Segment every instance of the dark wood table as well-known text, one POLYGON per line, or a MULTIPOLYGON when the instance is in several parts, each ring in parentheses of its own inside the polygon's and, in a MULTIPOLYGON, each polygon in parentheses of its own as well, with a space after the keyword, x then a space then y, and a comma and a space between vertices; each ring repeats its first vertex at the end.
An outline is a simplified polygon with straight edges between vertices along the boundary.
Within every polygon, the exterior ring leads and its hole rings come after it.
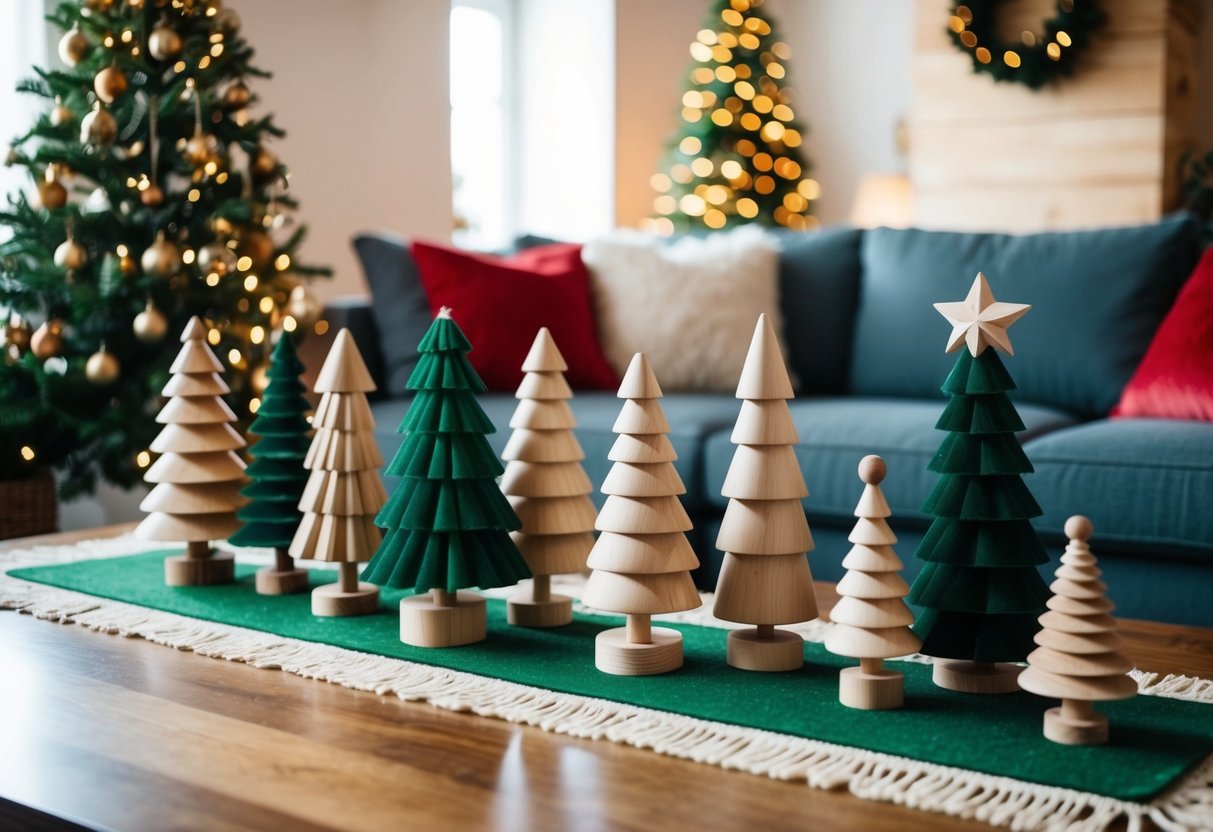
MULTIPOLYGON (((91 828, 123 830, 425 830, 635 830, 641 832, 700 830, 973 830, 981 825, 809 788, 803 782, 782 782, 603 742, 576 740, 496 720, 447 711, 155 645, 0 612, 0 829, 29 830, 91 828)), ((1143 669, 1213 677, 1213 630, 1125 620, 1121 627, 1133 657, 1143 669)), ((68 543, 127 530, 122 526, 0 544, 1 549, 44 543, 68 543)), ((835 599, 831 585, 818 586, 823 608, 835 599)))

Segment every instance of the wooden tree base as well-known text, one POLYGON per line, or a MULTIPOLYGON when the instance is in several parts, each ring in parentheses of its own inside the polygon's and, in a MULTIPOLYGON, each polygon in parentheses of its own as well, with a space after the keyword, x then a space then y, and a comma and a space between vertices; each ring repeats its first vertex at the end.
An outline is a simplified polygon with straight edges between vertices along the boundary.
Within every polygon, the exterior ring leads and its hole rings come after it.
POLYGON ((730 666, 744 670, 774 672, 795 670, 803 666, 804 641, 800 635, 784 630, 774 629, 772 638, 760 638, 755 628, 730 631, 727 641, 727 662, 730 666))
POLYGON ((324 617, 339 617, 371 614, 379 610, 379 588, 372 584, 359 582, 357 591, 342 591, 339 583, 327 584, 318 587, 312 592, 312 615, 324 617))
POLYGON ((1076 716, 1064 714, 1061 707, 1046 710, 1044 717, 1044 736, 1053 742, 1070 745, 1095 745, 1107 743, 1109 734, 1108 720, 1105 715, 1093 712, 1085 716, 1076 716))
POLYGON ((526 627, 545 628, 562 626, 572 622, 572 598, 560 595, 551 595, 547 600, 539 601, 531 599, 529 590, 525 590, 521 595, 509 600, 507 604, 507 620, 509 624, 526 627))
POLYGON ((204 586, 230 583, 234 581, 234 557, 231 553, 213 552, 208 557, 192 557, 181 555, 166 557, 164 564, 166 586, 204 586))
POLYGON ((595 662, 597 669, 608 674, 630 676, 655 675, 673 671, 683 665, 682 635, 677 631, 666 628, 652 628, 650 643, 633 643, 628 641, 626 627, 600 632, 596 638, 595 662))
POLYGON ((280 595, 293 594, 305 591, 308 587, 308 570, 297 568, 281 572, 273 567, 266 567, 257 571, 255 578, 255 586, 257 594, 266 595, 280 595))
POLYGON ((883 710, 901 708, 904 702, 904 682, 902 673, 885 669, 878 672, 868 672, 859 667, 849 667, 842 670, 839 677, 839 702, 847 707, 864 710, 883 710))
POLYGON ((402 642, 418 647, 449 647, 470 644, 484 640, 487 632, 486 603, 484 597, 474 592, 458 591, 455 595, 454 606, 439 606, 429 594, 417 595, 403 599, 400 605, 400 637, 402 642))
POLYGON ((1024 670, 1022 666, 1010 663, 983 663, 959 660, 937 660, 933 664, 933 682, 939 687, 960 692, 986 694, 1012 693, 1019 691, 1018 676, 1024 670))

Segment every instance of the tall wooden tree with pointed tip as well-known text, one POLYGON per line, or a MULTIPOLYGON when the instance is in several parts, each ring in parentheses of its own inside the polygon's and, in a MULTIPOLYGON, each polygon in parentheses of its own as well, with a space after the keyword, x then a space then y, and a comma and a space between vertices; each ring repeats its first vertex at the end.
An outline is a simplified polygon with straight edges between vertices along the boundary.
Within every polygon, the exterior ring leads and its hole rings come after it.
POLYGON ((677 630, 651 627, 651 615, 693 609, 703 603, 689 574, 699 563, 685 534, 693 526, 678 497, 687 491, 672 463, 677 457, 667 437, 670 427, 659 403, 662 393, 648 360, 638 352, 630 363, 617 395, 626 400, 612 430, 619 435, 609 455, 614 464, 601 489, 608 496, 595 525, 601 533, 587 561, 592 571, 581 600, 589 606, 627 615, 626 627, 604 631, 596 637, 596 665, 600 671, 620 675, 648 675, 668 672, 683 665, 682 636, 677 630))
POLYGON ((922 643, 910 628, 914 618, 904 599, 910 589, 900 575, 903 565, 893 549, 896 537, 886 520, 892 513, 880 487, 888 471, 880 456, 868 455, 861 460, 858 471, 865 488, 854 513, 858 519, 848 539, 854 545, 842 562, 847 572, 836 588, 841 599, 829 613, 834 625, 825 638, 825 647, 836 654, 860 659, 860 666, 843 669, 840 675, 840 701, 849 707, 870 710, 898 708, 903 704, 904 674, 884 668, 883 659, 915 653, 922 643))
POLYGON ((374 423, 366 395, 377 389, 348 330, 343 328, 337 335, 313 388, 323 395, 312 420, 316 431, 303 463, 311 472, 297 507, 304 514, 287 552, 293 557, 339 563, 338 583, 319 586, 312 593, 312 614, 319 616, 343 616, 367 614, 379 610, 379 589, 371 583, 359 582, 357 565, 370 559, 381 539, 373 518, 387 499, 377 470, 383 462, 373 435, 374 423))
POLYGON ((444 647, 478 642, 486 636, 486 609, 484 596, 461 589, 509 586, 531 575, 509 533, 522 525, 495 480, 504 470, 485 437, 495 429, 475 397, 486 388, 466 357, 472 346, 444 307, 419 344, 420 358, 406 386, 417 393, 399 428, 406 438, 385 472, 403 479, 375 521, 387 531, 366 573, 367 579, 389 586, 413 589, 419 593, 400 602, 401 641, 417 646, 444 647))
POLYGON ((230 389, 220 375, 223 368, 206 343, 207 329, 196 315, 189 321, 181 337, 183 346, 170 368, 172 376, 162 392, 169 399, 156 419, 165 426, 150 448, 161 455, 147 471, 145 481, 156 485, 139 506, 149 514, 136 529, 136 535, 146 539, 188 542, 186 554, 165 558, 165 580, 169 586, 204 585, 232 582, 235 564, 230 554, 211 552, 209 540, 228 537, 241 526, 234 512, 247 501, 239 492, 245 480, 244 463, 234 452, 246 443, 230 425, 237 419, 221 397, 230 389))
POLYGON ((922 510, 935 518, 915 553, 925 564, 912 586, 909 601, 923 608, 914 628, 923 641, 922 653, 946 659, 934 664, 934 682, 943 688, 976 693, 1003 693, 1018 690, 1019 664, 1029 653, 1049 591, 1035 568, 1049 560, 1029 521, 1042 512, 1021 477, 1033 470, 1014 433, 1025 428, 1007 394, 1015 385, 992 345, 1012 354, 1007 328, 1030 309, 1028 305, 996 302, 984 275, 978 274, 964 302, 935 304, 938 311, 953 325, 947 352, 964 348, 942 388, 951 398, 935 427, 950 432, 928 466, 940 475, 922 510))
POLYGON ((1092 702, 1130 698, 1137 693, 1137 684, 1127 673, 1134 665, 1123 653, 1123 644, 1116 631, 1115 621, 1110 615, 1113 606, 1106 596, 1107 585, 1099 579, 1101 573, 1088 544, 1093 526, 1088 518, 1076 514, 1066 522, 1065 531, 1070 540, 1050 588, 1054 594, 1047 604, 1048 610, 1039 620, 1043 628, 1034 636, 1038 647, 1027 658, 1029 666, 1018 678, 1020 688, 1039 695, 1061 699, 1061 706, 1047 711, 1044 718, 1044 735, 1055 742, 1074 745, 1101 744, 1108 740, 1108 721, 1105 715, 1094 712, 1092 702))
POLYGON ((730 499, 716 544, 725 554, 716 589, 714 615, 725 620, 756 625, 728 633, 727 663, 742 669, 768 671, 794 670, 803 664, 803 638, 797 634, 775 627, 815 619, 818 613, 811 574, 806 554, 814 546, 801 501, 808 493, 793 447, 798 440, 787 402, 794 394, 775 333, 766 313, 758 321, 735 395, 744 401, 731 438, 737 447, 721 493, 730 499))
POLYGON ((257 593, 272 595, 300 592, 308 586, 308 571, 296 567, 288 550, 303 517, 298 506, 310 475, 304 464, 311 441, 311 428, 306 416, 311 407, 304 395, 306 389, 298 377, 305 369, 296 354, 291 336, 283 332, 274 348, 267 374, 268 382, 249 433, 260 437, 250 451, 254 458, 246 472, 252 481, 241 493, 252 501, 237 513, 245 525, 229 540, 233 545, 267 547, 275 549, 275 565, 258 570, 255 580, 257 593))
POLYGON ((566 596, 550 594, 550 575, 582 571, 594 542, 595 508, 589 497, 593 487, 580 461, 585 457, 572 431, 577 422, 567 402, 572 393, 563 377, 567 366, 547 327, 541 328, 522 366, 525 376, 515 396, 520 400, 509 426, 515 431, 502 457, 508 461, 501 486, 522 523, 521 530, 510 533, 534 576, 530 589, 513 596, 507 606, 507 620, 513 624, 536 627, 560 626, 572 621, 572 601, 566 596), (552 447, 563 442, 567 452, 554 454, 536 452, 531 434, 537 434, 552 447))

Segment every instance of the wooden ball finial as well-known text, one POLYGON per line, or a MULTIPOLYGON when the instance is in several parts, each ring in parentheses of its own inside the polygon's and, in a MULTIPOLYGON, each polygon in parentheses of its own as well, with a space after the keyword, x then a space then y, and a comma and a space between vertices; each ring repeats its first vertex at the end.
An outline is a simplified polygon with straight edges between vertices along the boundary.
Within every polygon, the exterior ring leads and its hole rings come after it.
POLYGON ((1093 531, 1093 524, 1086 516, 1080 515, 1074 515, 1067 520, 1064 527, 1064 532, 1068 538, 1075 539, 1085 542, 1089 539, 1093 531))
POLYGON ((883 459, 877 455, 868 455, 861 460, 858 467, 858 474, 860 478, 865 484, 872 485, 877 485, 884 480, 887 474, 887 466, 883 459))

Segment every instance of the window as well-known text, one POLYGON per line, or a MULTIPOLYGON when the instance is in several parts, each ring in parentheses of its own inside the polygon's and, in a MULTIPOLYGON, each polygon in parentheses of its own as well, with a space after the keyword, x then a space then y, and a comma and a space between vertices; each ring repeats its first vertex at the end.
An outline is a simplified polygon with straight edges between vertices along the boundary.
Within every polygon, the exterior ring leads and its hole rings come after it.
MULTIPOLYGON (((43 3, 9 3, 0 7, 0 162, 8 151, 9 141, 29 128, 46 102, 32 95, 17 93, 15 87, 19 81, 34 76, 33 65, 46 65, 47 25, 43 17, 43 3)), ((0 204, 7 204, 7 196, 31 185, 25 168, 0 166, 0 204)), ((0 234, 7 234, 9 229, 3 229, 0 234)))

